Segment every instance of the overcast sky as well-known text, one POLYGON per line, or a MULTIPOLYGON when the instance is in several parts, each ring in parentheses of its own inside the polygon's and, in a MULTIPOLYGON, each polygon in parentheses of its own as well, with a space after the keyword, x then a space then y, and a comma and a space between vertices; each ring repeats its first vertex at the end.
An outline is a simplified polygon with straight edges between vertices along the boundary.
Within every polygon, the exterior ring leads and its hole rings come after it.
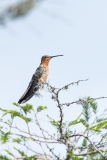
MULTIPOLYGON (((81 79, 85 79, 89 78, 89 81, 80 83, 80 85, 71 87, 68 92, 64 92, 61 96, 62 102, 70 102, 76 100, 80 97, 88 96, 93 97, 107 96, 107 54, 107 0, 80 0, 45 0, 40 3, 30 12, 25 16, 21 18, 14 20, 9 20, 5 26, 1 26, 0 29, 0 77, 0 97, 1 101, 0 106, 6 109, 10 109, 14 108, 11 102, 17 102, 22 95, 26 89, 32 76, 32 75, 40 63, 41 56, 46 55, 53 55, 62 54, 65 56, 52 59, 50 63, 50 73, 48 79, 52 85, 57 87, 61 87, 71 82, 77 81, 81 79)), ((48 106, 48 114, 54 118, 58 118, 59 114, 54 102, 53 102, 48 94, 44 91, 42 92, 43 98, 37 98, 33 97, 29 102, 36 108, 40 105, 44 105, 48 106)), ((65 120, 72 120, 78 116, 82 110, 81 106, 77 105, 73 105, 65 110, 65 120)), ((99 114, 107 107, 107 100, 98 100, 99 114)), ((45 117, 45 111, 40 115, 45 117)), ((2 4, 2 0, 0 3, 2 4)))

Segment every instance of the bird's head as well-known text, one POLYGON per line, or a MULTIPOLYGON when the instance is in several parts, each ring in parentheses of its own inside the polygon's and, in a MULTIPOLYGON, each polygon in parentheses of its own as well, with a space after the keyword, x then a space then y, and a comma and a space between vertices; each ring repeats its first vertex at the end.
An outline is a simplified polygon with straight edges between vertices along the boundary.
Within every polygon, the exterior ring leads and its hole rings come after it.
POLYGON ((41 60, 41 64, 46 64, 47 66, 50 60, 51 59, 55 57, 62 56, 64 55, 60 55, 52 56, 45 55, 43 56, 42 56, 41 60))

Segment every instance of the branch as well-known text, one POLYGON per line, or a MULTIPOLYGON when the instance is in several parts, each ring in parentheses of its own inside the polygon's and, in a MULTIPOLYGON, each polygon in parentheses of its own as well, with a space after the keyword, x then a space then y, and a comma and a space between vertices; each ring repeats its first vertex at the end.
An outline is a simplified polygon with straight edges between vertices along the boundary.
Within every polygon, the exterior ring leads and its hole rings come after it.
POLYGON ((73 155, 78 156, 85 156, 94 154, 99 153, 98 151, 94 151, 92 152, 82 153, 76 154, 78 153, 73 153, 73 155))
MULTIPOLYGON (((29 157, 29 159, 33 157, 34 159, 34 156, 22 156, 20 157, 15 157, 15 159, 14 160, 22 159, 22 160, 26 158, 28 159, 29 157)), ((43 158, 35 155, 35 159, 36 158, 39 160, 46 160, 46 158, 43 158)), ((50 158, 54 158, 52 157, 50 156, 50 158)), ((43 157, 45 156, 43 155, 42 155, 43 157)))
POLYGON ((77 84, 77 85, 81 82, 90 80, 88 79, 84 80, 78 80, 77 82, 73 82, 67 85, 66 85, 58 90, 58 94, 61 90, 65 89, 69 89, 67 88, 71 85, 77 84))
POLYGON ((89 100, 94 100, 107 99, 107 97, 99 97, 97 98, 90 98, 88 101, 84 99, 79 99, 79 100, 68 103, 64 103, 60 105, 65 106, 69 106, 73 104, 81 104, 81 105, 85 103, 89 103, 91 101, 89 100))
POLYGON ((96 152, 100 153, 105 159, 105 157, 101 150, 98 149, 88 137, 82 134, 75 134, 69 137, 81 136, 87 139, 94 148, 96 151, 96 152))

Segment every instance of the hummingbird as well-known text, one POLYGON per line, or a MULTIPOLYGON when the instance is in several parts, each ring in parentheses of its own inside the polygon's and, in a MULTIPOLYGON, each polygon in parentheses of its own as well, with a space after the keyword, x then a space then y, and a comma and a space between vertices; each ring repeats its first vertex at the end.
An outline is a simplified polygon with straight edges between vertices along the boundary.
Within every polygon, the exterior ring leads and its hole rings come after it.
POLYGON ((40 65, 39 66, 34 73, 30 82, 26 90, 19 100, 18 103, 21 104, 26 102, 33 97, 38 90, 39 90, 40 86, 40 85, 45 83, 49 73, 49 63, 52 58, 60 56, 64 56, 63 55, 59 55, 51 56, 45 55, 43 56, 42 56, 40 65))

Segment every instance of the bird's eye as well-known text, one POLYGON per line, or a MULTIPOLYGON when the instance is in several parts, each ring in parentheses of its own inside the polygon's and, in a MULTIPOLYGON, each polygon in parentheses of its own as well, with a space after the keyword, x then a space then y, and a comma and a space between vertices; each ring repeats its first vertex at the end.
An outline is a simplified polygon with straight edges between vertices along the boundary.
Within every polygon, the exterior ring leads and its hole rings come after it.
POLYGON ((43 58, 47 59, 50 58, 46 56, 43 58))

